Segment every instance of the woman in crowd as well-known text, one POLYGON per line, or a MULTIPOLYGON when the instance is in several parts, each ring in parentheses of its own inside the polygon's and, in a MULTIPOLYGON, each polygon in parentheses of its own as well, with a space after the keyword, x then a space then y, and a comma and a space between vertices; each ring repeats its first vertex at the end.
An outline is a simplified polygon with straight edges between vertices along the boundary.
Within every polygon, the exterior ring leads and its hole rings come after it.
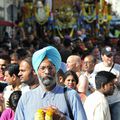
POLYGON ((65 72, 64 79, 64 85, 69 88, 71 88, 77 90, 78 78, 75 72, 71 70, 67 70, 69 71, 65 72))

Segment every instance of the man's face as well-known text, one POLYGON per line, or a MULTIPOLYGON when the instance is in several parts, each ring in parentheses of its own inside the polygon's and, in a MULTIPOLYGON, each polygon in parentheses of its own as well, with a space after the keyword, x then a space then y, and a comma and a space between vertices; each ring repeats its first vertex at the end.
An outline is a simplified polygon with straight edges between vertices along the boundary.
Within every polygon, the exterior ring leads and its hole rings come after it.
POLYGON ((83 62, 83 69, 86 73, 86 71, 89 72, 93 71, 94 68, 94 64, 95 65, 90 57, 86 57, 83 62))
POLYGON ((104 55, 102 55, 102 59, 105 65, 107 66, 111 66, 113 62, 113 55, 108 55, 110 56, 104 55))
POLYGON ((67 70, 73 70, 74 71, 76 67, 76 62, 73 57, 69 56, 71 57, 68 57, 67 62, 66 66, 67 64, 67 70))
POLYGON ((101 57, 100 56, 100 52, 99 48, 94 48, 93 52, 91 53, 97 58, 101 57))
POLYGON ((19 74, 18 74, 20 78, 21 83, 27 83, 32 77, 32 68, 27 62, 23 60, 24 61, 21 61, 19 69, 19 74))
POLYGON ((5 66, 6 66, 6 61, 4 59, 0 59, 0 77, 1 77, 5 76, 3 75, 5 66))
POLYGON ((12 55, 11 58, 11 63, 18 63, 18 61, 19 61, 15 55, 12 55))
POLYGON ((104 86, 105 94, 106 96, 111 95, 113 94, 114 90, 114 81, 109 83, 104 86))
POLYGON ((38 75, 40 79, 40 84, 43 84, 43 86, 48 87, 53 87, 51 86, 55 85, 56 81, 56 70, 54 65, 46 58, 45 58, 40 65, 38 69, 38 75))

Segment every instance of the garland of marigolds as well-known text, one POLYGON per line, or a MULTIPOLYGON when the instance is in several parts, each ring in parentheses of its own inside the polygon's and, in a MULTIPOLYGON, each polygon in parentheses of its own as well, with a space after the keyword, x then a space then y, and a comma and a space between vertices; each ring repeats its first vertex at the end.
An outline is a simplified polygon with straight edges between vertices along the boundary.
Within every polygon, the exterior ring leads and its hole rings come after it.
POLYGON ((104 23, 104 22, 108 22, 113 18, 111 17, 113 16, 109 15, 108 10, 108 6, 105 0, 100 0, 99 8, 98 17, 98 24, 100 24, 100 25, 104 23))
POLYGON ((35 115, 35 116, 34 120, 53 120, 53 113, 56 112, 52 109, 48 109, 45 113, 43 110, 44 109, 38 109, 35 115))
POLYGON ((98 17, 98 24, 100 24, 100 25, 104 23, 105 22, 106 22, 110 21, 112 17, 111 16, 110 14, 109 16, 108 10, 108 6, 106 2, 104 1, 106 0, 100 0, 99 5, 98 3, 92 4, 85 4, 83 0, 81 7, 82 5, 82 13, 84 17, 84 20, 88 22, 86 23, 92 23, 96 18, 97 20, 97 15, 98 17), (86 7, 88 10, 88 12, 86 12, 86 7))
POLYGON ((38 109, 36 113, 35 112, 34 120, 66 120, 66 118, 65 117, 60 115, 56 110, 50 107, 46 109, 38 109), (60 116, 55 116, 58 115, 60 116))
MULTIPOLYGON (((60 37, 60 38, 64 38, 64 37, 58 28, 57 27, 57 31, 60 37)), ((74 29, 74 27, 73 27, 70 32, 69 36, 72 37, 73 37, 74 29)))
POLYGON ((89 23, 92 23, 96 18, 96 9, 94 8, 94 4, 88 5, 90 4, 84 4, 86 3, 82 2, 82 10, 85 22, 86 20, 88 24, 89 23), (88 8, 88 12, 86 12, 86 8, 88 8))
POLYGON ((57 15, 55 17, 55 25, 60 29, 72 28, 76 23, 76 19, 74 15, 72 7, 68 5, 62 5, 57 12, 57 15))

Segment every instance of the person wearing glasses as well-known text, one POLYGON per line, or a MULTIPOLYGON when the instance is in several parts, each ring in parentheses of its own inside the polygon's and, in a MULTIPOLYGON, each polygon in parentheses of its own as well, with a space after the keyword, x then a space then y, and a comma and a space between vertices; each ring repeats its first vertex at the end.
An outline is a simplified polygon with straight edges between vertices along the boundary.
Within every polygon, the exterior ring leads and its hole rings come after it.
POLYGON ((114 92, 112 96, 107 97, 108 102, 110 106, 111 116, 112 120, 120 120, 120 113, 119 115, 120 107, 120 65, 114 62, 114 52, 111 46, 106 46, 101 49, 101 54, 102 62, 99 63, 95 65, 95 67, 93 73, 95 74, 99 72, 105 70, 103 71, 107 71, 112 73, 117 76, 115 77, 117 78, 115 82, 115 88, 114 92))
POLYGON ((39 80, 40 85, 36 88, 22 95, 18 104, 15 115, 15 120, 35 120, 38 114, 35 113, 40 109, 46 114, 45 111, 50 108, 51 109, 54 111, 55 111, 53 115, 54 119, 57 120, 71 120, 69 110, 67 104, 67 102, 69 102, 71 109, 73 117, 74 120, 87 120, 85 112, 81 101, 79 95, 75 90, 67 88, 67 100, 65 99, 64 88, 64 87, 57 84, 57 73, 60 68, 61 64, 61 58, 60 54, 56 48, 52 46, 47 46, 42 49, 38 50, 33 54, 32 59, 32 64, 36 74, 39 80))

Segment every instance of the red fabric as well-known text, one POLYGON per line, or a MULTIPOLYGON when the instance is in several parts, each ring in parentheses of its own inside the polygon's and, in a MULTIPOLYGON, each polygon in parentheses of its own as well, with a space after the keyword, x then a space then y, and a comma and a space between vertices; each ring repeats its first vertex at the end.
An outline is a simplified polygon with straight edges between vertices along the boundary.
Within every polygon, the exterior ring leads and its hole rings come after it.
POLYGON ((0 21, 0 26, 11 26, 11 27, 16 25, 14 24, 16 23, 7 21, 1 20, 0 21))

